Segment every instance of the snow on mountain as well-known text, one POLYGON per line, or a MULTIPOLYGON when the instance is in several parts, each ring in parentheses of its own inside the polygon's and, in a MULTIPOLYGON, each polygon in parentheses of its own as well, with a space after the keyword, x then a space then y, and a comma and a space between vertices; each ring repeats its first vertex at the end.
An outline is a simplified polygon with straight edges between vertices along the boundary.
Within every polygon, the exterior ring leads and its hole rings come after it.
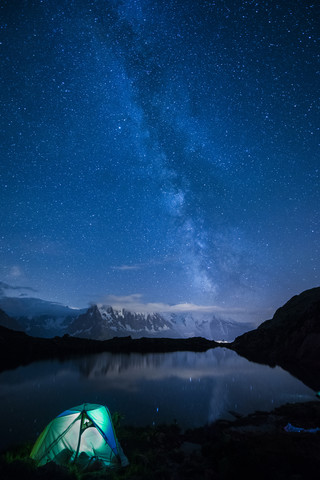
POLYGON ((211 313, 185 312, 180 314, 172 313, 163 313, 162 315, 171 322, 176 332, 182 337, 201 336, 210 340, 223 341, 231 341, 240 334, 253 328, 251 323, 240 323, 230 319, 226 319, 218 317, 211 313))
MULTIPOLYGON (((49 338, 58 335, 62 335, 66 333, 69 325, 75 317, 87 310, 80 310, 71 308, 61 304, 44 300, 38 298, 24 297, 4 297, 0 297, 0 308, 17 321, 21 329, 30 335, 49 338)), ((9 328, 15 328, 13 326, 9 328)))
POLYGON ((130 335, 134 338, 138 338, 144 336, 152 337, 156 336, 169 337, 173 336, 172 325, 158 313, 141 313, 131 312, 124 309, 118 310, 114 309, 110 306, 99 306, 95 305, 89 308, 87 312, 81 315, 73 321, 69 327, 68 332, 70 335, 87 338, 101 339, 108 339, 117 336, 125 336, 130 335))
POLYGON ((59 303, 43 300, 39 298, 25 297, 12 297, 4 296, 0 298, 0 308, 4 310, 7 314, 16 318, 19 317, 32 317, 44 315, 49 315, 53 317, 64 317, 68 315, 72 316, 76 316, 85 311, 73 308, 59 303))
POLYGON ((100 306, 94 305, 85 313, 74 319, 67 330, 70 335, 88 338, 100 339, 100 340, 112 338, 115 336, 124 336, 131 335, 132 338, 149 337, 157 337, 186 338, 194 336, 201 336, 209 339, 231 341, 240 334, 253 328, 251 324, 240 324, 231 320, 220 319, 210 314, 180 313, 182 314, 170 313, 143 313, 131 312, 124 309, 117 310, 110 306, 100 306))
MULTIPOLYGON (((199 336, 212 340, 221 341, 232 341, 238 336, 255 327, 249 323, 241 323, 215 316, 211 313, 188 312, 176 313, 158 313, 134 312, 123 309, 117 309, 107 305, 94 305, 87 309, 77 310, 64 305, 35 298, 17 297, 1 297, 0 306, 6 314, 17 321, 20 328, 31 336, 47 337, 62 336, 67 333, 73 336, 103 340, 119 336, 131 336, 132 338, 151 337, 185 338, 199 336)), ((16 325, 9 328, 17 328, 16 325)))

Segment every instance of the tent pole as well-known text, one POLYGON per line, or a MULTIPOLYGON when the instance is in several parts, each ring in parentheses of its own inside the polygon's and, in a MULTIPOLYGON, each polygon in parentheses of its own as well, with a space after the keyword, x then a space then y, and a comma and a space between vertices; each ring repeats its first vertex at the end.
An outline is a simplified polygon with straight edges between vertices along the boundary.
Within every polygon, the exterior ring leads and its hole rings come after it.
POLYGON ((80 426, 79 437, 77 448, 75 456, 74 461, 75 462, 78 456, 80 447, 81 437, 82 433, 82 429, 84 417, 84 411, 82 411, 81 414, 80 426))

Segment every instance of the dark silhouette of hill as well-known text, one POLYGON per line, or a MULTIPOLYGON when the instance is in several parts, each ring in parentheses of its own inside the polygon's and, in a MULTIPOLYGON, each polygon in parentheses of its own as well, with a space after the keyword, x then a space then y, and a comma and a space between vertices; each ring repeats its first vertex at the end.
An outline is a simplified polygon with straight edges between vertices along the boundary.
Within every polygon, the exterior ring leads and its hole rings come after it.
POLYGON ((278 365, 300 378, 304 378, 304 382, 316 390, 320 390, 320 287, 316 287, 293 297, 284 305, 276 311, 272 319, 264 322, 256 329, 248 332, 236 338, 231 346, 236 352, 252 361, 268 364, 272 366, 278 365))
POLYGON ((138 352, 142 353, 182 351, 205 351, 220 345, 214 341, 209 340, 199 337, 184 339, 158 338, 145 338, 133 339, 130 337, 117 337, 103 341, 80 338, 65 335, 62 337, 55 337, 51 339, 35 337, 32 337, 23 332, 16 331, 0 326, 0 371, 20 365, 27 364, 33 361, 51 358, 64 357, 75 355, 82 355, 106 351, 115 352, 138 352))

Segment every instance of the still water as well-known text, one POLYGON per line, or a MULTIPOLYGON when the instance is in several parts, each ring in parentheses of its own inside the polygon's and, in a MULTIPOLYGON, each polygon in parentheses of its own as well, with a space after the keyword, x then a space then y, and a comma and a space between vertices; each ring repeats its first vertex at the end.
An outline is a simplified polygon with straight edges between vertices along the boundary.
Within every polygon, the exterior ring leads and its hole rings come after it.
POLYGON ((65 361, 44 361, 0 373, 0 405, 1 411, 0 448, 29 441, 33 442, 49 421, 67 408, 87 402, 106 404, 111 412, 119 412, 124 416, 123 423, 138 426, 152 424, 178 422, 183 428, 200 426, 220 418, 232 418, 230 411, 245 414, 260 410, 269 410, 288 402, 306 401, 314 399, 314 392, 301 382, 279 367, 274 368, 250 362, 225 348, 215 348, 204 353, 182 352, 159 354, 117 354, 105 353, 76 358, 65 361))

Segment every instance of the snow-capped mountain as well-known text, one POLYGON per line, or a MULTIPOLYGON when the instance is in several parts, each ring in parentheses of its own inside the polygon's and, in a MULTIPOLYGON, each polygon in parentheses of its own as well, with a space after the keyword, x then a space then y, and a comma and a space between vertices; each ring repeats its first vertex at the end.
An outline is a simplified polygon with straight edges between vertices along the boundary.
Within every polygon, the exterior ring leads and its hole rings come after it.
POLYGON ((131 336, 132 338, 151 337, 185 338, 199 336, 212 340, 221 341, 232 341, 238 336, 255 327, 250 323, 240 323, 227 319, 219 318, 209 313, 188 312, 176 313, 160 313, 134 312, 123 309, 116 309, 111 306, 101 305, 94 305, 87 309, 78 310, 56 303, 35 298, 4 297, 0 299, 0 306, 11 319, 5 322, 5 326, 14 329, 20 329, 33 336, 46 337, 62 336, 66 333, 73 336, 103 340, 119 336, 131 336))
POLYGON ((218 319, 211 314, 205 314, 183 313, 179 314, 173 313, 141 313, 131 312, 124 309, 117 310, 110 306, 99 306, 95 305, 89 308, 87 312, 75 318, 68 328, 68 333, 71 335, 86 338, 100 339, 100 340, 112 338, 116 336, 125 336, 129 335, 133 338, 148 337, 156 337, 185 338, 195 336, 200 336, 209 339, 231 341, 240 334, 253 328, 251 324, 240 324, 231 320, 218 319))
POLYGON ((0 324, 9 328, 17 330, 22 330, 32 336, 36 336, 49 338, 58 335, 62 335, 67 332, 69 326, 73 319, 86 311, 85 309, 80 310, 71 308, 61 304, 44 300, 38 298, 22 297, 6 297, 4 296, 0 298, 0 307, 6 314, 10 316, 11 320, 11 324, 5 324, 0 320, 0 324), (15 325, 18 324, 20 328, 15 325))
POLYGON ((252 323, 240 323, 233 320, 218 317, 211 313, 185 312, 180 314, 172 313, 163 313, 162 315, 171 322, 175 331, 179 332, 179 336, 184 337, 200 336, 211 340, 222 341, 231 341, 243 332, 247 331, 254 328, 252 323))
POLYGON ((78 316, 71 324, 67 330, 70 335, 86 338, 100 339, 100 340, 112 338, 116 336, 125 336, 130 335, 134 338, 149 336, 175 337, 180 336, 175 333, 170 322, 158 313, 141 313, 131 312, 124 309, 118 310, 114 309, 110 306, 100 306, 94 305, 88 309, 86 313, 78 316))

